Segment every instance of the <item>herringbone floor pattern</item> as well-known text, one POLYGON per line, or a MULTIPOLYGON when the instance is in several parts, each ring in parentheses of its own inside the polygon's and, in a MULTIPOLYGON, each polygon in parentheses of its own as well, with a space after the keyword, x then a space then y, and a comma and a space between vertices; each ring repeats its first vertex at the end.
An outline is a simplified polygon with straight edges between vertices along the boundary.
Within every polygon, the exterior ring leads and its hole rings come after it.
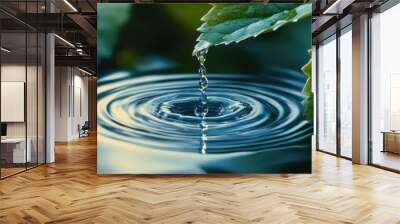
POLYGON ((367 166, 352 165, 351 162, 318 152, 313 153, 313 175, 264 175, 164 176, 97 176, 96 171, 96 141, 93 136, 80 141, 57 145, 57 163, 40 167, 7 179, 0 181, 0 223, 117 223, 166 223, 170 224, 185 223, 210 223, 214 224, 237 223, 364 223, 378 224, 400 223, 400 175, 367 166))

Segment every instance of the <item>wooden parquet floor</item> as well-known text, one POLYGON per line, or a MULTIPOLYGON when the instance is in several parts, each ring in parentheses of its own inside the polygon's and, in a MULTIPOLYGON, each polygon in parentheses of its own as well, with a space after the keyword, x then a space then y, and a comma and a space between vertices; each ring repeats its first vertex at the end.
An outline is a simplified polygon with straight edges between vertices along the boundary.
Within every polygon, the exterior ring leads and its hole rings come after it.
POLYGON ((229 175, 197 176, 100 176, 96 174, 96 137, 91 137, 67 144, 58 144, 56 150, 57 163, 40 167, 7 179, 0 181, 0 223, 117 223, 166 223, 170 224, 185 223, 210 223, 214 224, 235 223, 365 223, 377 224, 400 223, 400 175, 368 166, 351 165, 351 162, 318 152, 313 153, 313 175, 229 175))

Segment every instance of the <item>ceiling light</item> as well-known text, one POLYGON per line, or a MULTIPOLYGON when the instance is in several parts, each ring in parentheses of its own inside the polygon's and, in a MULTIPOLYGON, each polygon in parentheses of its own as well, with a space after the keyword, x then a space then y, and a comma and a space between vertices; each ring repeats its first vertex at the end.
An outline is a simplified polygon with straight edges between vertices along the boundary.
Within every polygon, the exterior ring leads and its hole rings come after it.
POLYGON ((78 12, 78 10, 67 0, 63 0, 65 4, 67 4, 74 12, 78 12))
POLYGON ((93 75, 89 72, 85 70, 78 67, 78 71, 79 70, 84 73, 90 76, 91 76, 93 75))
POLYGON ((77 48, 76 51, 78 55, 84 55, 84 53, 83 49, 79 48, 77 48))
POLYGON ((53 35, 62 41, 66 44, 73 48, 75 48, 75 45, 74 45, 70 42, 60 36, 56 34, 53 35))
POLYGON ((2 52, 3 51, 7 53, 10 53, 12 51, 6 48, 2 47, 0 48, 2 52))

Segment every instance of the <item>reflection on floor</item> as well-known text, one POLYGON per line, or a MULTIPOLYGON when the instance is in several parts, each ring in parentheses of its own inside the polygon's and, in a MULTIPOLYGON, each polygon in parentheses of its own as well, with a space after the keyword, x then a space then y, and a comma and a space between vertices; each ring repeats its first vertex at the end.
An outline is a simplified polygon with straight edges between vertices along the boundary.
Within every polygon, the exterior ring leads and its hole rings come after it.
POLYGON ((25 167, 21 168, 17 167, 19 168, 1 168, 1 176, 2 178, 15 174, 19 172, 21 172, 25 170, 25 167))
POLYGON ((343 147, 341 149, 341 155, 348 158, 352 158, 352 150, 351 148, 343 147))
POLYGON ((35 167, 38 165, 35 163, 30 163, 26 164, 20 164, 16 165, 14 164, 4 165, 3 163, 3 167, 1 169, 1 178, 4 178, 21 172, 27 170, 25 169, 29 169, 33 167, 35 167))
POLYGON ((96 138, 90 137, 66 144, 56 144, 56 163, 42 166, 0 181, 0 223, 233 223, 386 223, 399 223, 400 217, 400 191, 400 175, 395 173, 369 166, 356 165, 347 160, 338 158, 324 153, 313 152, 313 173, 305 175, 292 174, 272 175, 103 175, 96 175, 96 138))
POLYGON ((386 167, 400 171, 400 155, 398 154, 393 153, 389 152, 383 152, 376 150, 373 155, 373 163, 378 165, 386 167))

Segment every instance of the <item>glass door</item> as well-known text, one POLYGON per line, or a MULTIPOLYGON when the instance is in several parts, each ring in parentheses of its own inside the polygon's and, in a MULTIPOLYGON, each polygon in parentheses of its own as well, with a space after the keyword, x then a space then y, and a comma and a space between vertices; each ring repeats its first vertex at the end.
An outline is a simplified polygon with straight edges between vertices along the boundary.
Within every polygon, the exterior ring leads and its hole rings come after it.
POLYGON ((1 119, 2 132, 1 147, 1 177, 6 177, 26 170, 26 163, 31 161, 31 151, 27 150, 29 143, 27 145, 26 100, 26 88, 27 68, 26 63, 27 59, 26 44, 27 40, 25 31, 20 32, 2 32, 1 37, 2 54, 1 59, 1 119))
POLYGON ((27 114, 27 150, 29 153, 30 158, 27 164, 28 169, 34 167, 38 165, 38 137, 37 139, 38 130, 38 79, 38 33, 31 30, 27 32, 27 82, 27 93, 26 98, 27 108, 26 106, 27 114))
POLYGON ((352 30, 350 25, 344 29, 340 32, 341 34, 339 39, 340 51, 339 49, 340 55, 339 59, 340 65, 340 89, 339 93, 340 99, 340 132, 340 156, 348 158, 352 158, 352 30))
MULTIPOLYGON (((0 179, 10 176, 45 163, 45 91, 45 60, 46 56, 45 47, 46 42, 45 35, 38 30, 18 20, 7 14, 0 12, 0 84, 0 112, 1 133, 0 156, 0 179)), ((42 5, 45 1, 20 1, 17 5, 10 0, 9 2, 1 2, 0 6, 6 6, 9 4, 17 6, 21 16, 24 12, 33 13, 43 13, 42 5)))
POLYGON ((398 55, 400 51, 400 34, 397 27, 400 20, 400 3, 381 13, 375 14, 371 19, 371 53, 370 102, 370 138, 371 142, 370 155, 370 162, 375 165, 394 170, 400 171, 400 102, 399 98, 400 94, 400 65, 398 55))
POLYGON ((317 64, 317 75, 318 73, 317 81, 317 101, 318 99, 317 108, 318 112, 317 121, 318 125, 317 140, 317 149, 323 151, 334 154, 336 154, 337 148, 337 135, 336 110, 337 80, 337 68, 336 63, 337 59, 336 54, 337 50, 336 43, 336 34, 319 45, 318 49, 317 64))

